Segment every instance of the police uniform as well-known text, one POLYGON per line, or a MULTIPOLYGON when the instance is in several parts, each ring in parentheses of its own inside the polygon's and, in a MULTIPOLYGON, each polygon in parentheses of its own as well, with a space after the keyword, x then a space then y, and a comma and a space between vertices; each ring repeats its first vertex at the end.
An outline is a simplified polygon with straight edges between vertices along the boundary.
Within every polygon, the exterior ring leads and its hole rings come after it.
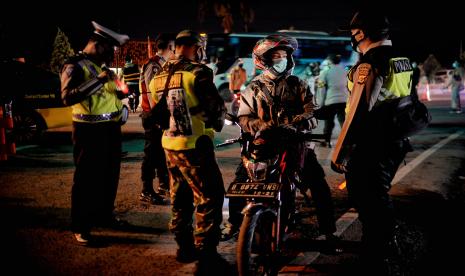
MULTIPOLYGON (((119 179, 121 151, 121 126, 120 122, 122 115, 123 105, 121 101, 122 96, 118 91, 116 84, 113 80, 106 81, 96 77, 103 72, 102 64, 96 63, 95 56, 90 55, 83 52, 71 58, 65 63, 61 73, 61 87, 62 99, 66 105, 71 106, 73 123, 72 137, 74 148, 73 153, 75 168, 72 191, 72 204, 71 209, 72 229, 73 233, 90 234, 91 227, 99 223, 104 224, 114 221, 113 212, 119 179)), ((113 45, 121 45, 129 39, 127 36, 118 34, 94 22, 93 23, 95 30, 93 39, 106 44, 109 49, 113 50, 113 45)), ((86 239, 80 240, 76 237, 78 241, 84 243, 86 239)))
POLYGON ((175 60, 166 62, 162 71, 158 73, 150 83, 149 90, 156 92, 152 95, 157 104, 163 95, 169 77, 169 84, 167 88, 166 99, 169 112, 169 124, 162 137, 162 145, 165 151, 170 178, 170 190, 172 209, 172 218, 170 224, 170 229, 174 234, 181 251, 186 250, 194 244, 193 235, 195 236, 195 247, 201 251, 215 251, 220 237, 220 225, 222 221, 222 208, 224 197, 224 187, 221 173, 215 159, 212 137, 215 130, 220 131, 223 125, 226 108, 213 82, 213 72, 207 66, 191 61, 181 56, 175 60), (192 218, 195 211, 196 221, 195 230, 192 226, 192 218))
POLYGON ((141 117, 144 130, 145 145, 144 146, 144 155, 141 168, 141 179, 143 183, 143 189, 142 193, 149 194, 153 192, 153 180, 157 174, 159 181, 159 191, 161 189, 169 190, 168 175, 164 151, 161 145, 162 129, 150 119, 150 111, 156 105, 148 86, 156 73, 162 71, 162 65, 166 62, 163 57, 156 55, 143 65, 140 81, 140 86, 142 97, 142 110, 141 117))
MULTIPOLYGON (((412 70, 409 59, 396 55, 388 40, 384 40, 379 47, 370 48, 361 58, 359 63, 352 68, 348 75, 349 90, 354 90, 354 84, 365 84, 355 117, 350 126, 351 131, 352 151, 349 156, 346 175, 347 187, 350 199, 356 208, 363 226, 363 241, 369 254, 381 256, 388 254, 394 238, 396 226, 392 203, 388 194, 391 187, 391 182, 400 164, 411 147, 407 139, 393 136, 396 130, 390 126, 392 119, 390 110, 394 109, 399 99, 407 98, 411 92, 411 80, 412 70)), ((346 112, 350 112, 350 104, 346 112)))

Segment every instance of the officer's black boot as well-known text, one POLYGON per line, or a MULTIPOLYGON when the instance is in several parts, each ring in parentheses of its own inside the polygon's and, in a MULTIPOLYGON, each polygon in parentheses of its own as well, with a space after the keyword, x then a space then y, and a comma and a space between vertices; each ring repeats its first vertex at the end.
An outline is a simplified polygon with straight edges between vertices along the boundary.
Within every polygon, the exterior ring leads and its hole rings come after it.
POLYGON ((147 202, 153 205, 164 205, 165 201, 163 197, 154 191, 152 181, 143 181, 143 189, 140 196, 140 200, 144 202, 147 202))
POLYGON ((232 271, 231 271, 233 267, 218 253, 215 247, 210 248, 204 248, 199 250, 199 258, 194 270, 194 276, 200 276, 221 275, 225 276, 228 275, 233 275, 232 271))
POLYGON ((176 259, 178 262, 185 263, 189 263, 193 262, 198 259, 197 258, 197 252, 194 245, 194 239, 192 233, 187 233, 189 234, 177 234, 175 235, 175 239, 178 245, 178 248, 176 254, 176 259))
POLYGON ((169 177, 166 175, 159 175, 158 178, 159 182, 158 191, 159 194, 165 196, 169 196, 170 187, 169 186, 169 177))
POLYGON ((397 225, 391 237, 379 240, 362 239, 362 260, 363 270, 365 274, 378 275, 382 276, 401 275, 405 275, 405 268, 403 264, 401 248, 399 245, 399 240, 398 227, 397 225))

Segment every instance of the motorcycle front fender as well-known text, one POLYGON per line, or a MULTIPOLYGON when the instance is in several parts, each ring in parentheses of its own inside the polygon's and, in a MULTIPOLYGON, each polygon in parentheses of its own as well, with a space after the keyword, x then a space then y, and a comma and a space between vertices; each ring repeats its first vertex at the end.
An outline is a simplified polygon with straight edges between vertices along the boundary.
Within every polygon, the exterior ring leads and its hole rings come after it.
MULTIPOLYGON (((256 214, 258 214, 264 211, 265 210, 270 209, 261 203, 249 202, 244 208, 241 212, 244 215, 250 216, 256 214)), ((276 214, 276 213, 274 210, 273 212, 276 214)))

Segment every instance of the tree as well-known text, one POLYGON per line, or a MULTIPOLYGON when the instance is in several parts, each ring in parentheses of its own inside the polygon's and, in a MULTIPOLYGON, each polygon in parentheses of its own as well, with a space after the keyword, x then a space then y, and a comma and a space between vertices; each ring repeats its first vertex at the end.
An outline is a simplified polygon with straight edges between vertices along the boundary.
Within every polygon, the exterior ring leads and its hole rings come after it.
POLYGON ((56 28, 58 29, 53 46, 53 50, 51 58, 50 67, 51 71, 55 73, 59 74, 62 66, 67 58, 73 55, 74 55, 74 51, 71 47, 71 46, 67 37, 64 33, 60 28, 56 28))
POLYGON ((248 0, 244 0, 240 2, 240 13, 243 20, 244 27, 244 31, 247 32, 249 31, 249 26, 253 23, 255 16, 254 10, 252 9, 248 0))
POLYGON ((232 32, 233 24, 233 17, 231 11, 231 6, 229 3, 225 2, 226 3, 214 3, 214 9, 217 17, 221 18, 222 22, 222 26, 224 31, 224 33, 230 33, 232 32))
POLYGON ((434 79, 434 74, 442 67, 441 65, 434 55, 430 54, 427 58, 423 63, 423 69, 426 76, 428 80, 428 83, 432 83, 434 79))

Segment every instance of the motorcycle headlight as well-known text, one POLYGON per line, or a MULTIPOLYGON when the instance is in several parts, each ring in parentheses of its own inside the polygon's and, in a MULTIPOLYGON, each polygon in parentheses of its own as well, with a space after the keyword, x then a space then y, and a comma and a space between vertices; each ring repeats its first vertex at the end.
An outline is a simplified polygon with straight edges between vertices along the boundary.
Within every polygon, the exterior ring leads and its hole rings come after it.
POLYGON ((265 162, 248 162, 246 166, 247 171, 251 180, 254 181, 263 181, 266 179, 267 171, 267 163, 265 162))
POLYGON ((258 182, 265 181, 268 173, 269 168, 275 164, 277 159, 278 159, 278 155, 274 158, 258 162, 253 162, 247 159, 244 163, 245 166, 249 177, 253 182, 258 182))

